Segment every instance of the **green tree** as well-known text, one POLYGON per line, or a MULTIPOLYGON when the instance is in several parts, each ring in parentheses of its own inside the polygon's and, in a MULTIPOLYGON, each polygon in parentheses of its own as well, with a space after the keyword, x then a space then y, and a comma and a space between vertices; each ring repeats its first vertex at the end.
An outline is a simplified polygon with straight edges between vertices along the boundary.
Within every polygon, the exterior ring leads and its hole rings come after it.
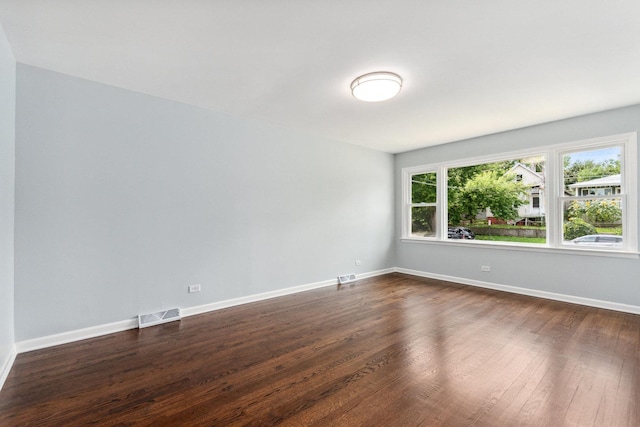
POLYGON ((478 174, 490 169, 488 164, 484 164, 465 167, 454 168, 448 169, 448 221, 452 224, 459 224, 463 219, 472 218, 477 214, 477 211, 469 211, 469 205, 465 201, 463 190, 466 183, 478 174))
POLYGON ((466 182, 460 194, 460 198, 459 202, 466 217, 471 221, 481 211, 489 208, 494 216, 507 220, 512 220, 517 218, 518 214, 517 207, 529 203, 524 198, 528 191, 528 186, 516 181, 514 176, 510 174, 505 174, 499 169, 482 171, 466 182))
POLYGON ((570 218, 564 225, 564 240, 571 240, 583 236, 587 235, 596 234, 596 228, 592 225, 579 218, 570 218))
POLYGON ((411 176, 412 203, 435 203, 436 201, 437 190, 436 177, 436 173, 432 172, 430 173, 418 174, 411 176))
POLYGON ((600 199, 598 200, 576 201, 572 201, 567 211, 567 217, 572 218, 579 218, 592 223, 606 223, 610 224, 619 221, 622 217, 622 210, 618 201, 614 200, 600 199))
POLYGON ((447 182, 448 186, 448 219, 451 224, 458 224, 464 220, 468 220, 472 221, 482 208, 478 209, 474 204, 468 202, 468 194, 465 190, 465 186, 479 175, 483 173, 492 171, 499 175, 505 174, 517 161, 513 160, 475 165, 464 167, 452 168, 448 170, 447 182))
POLYGON ((572 163, 569 155, 563 158, 564 166, 565 186, 568 186, 574 183, 587 181, 608 176, 615 175, 620 173, 620 167, 621 163, 619 159, 610 159, 600 162, 595 162, 592 160, 577 161, 572 163))
MULTIPOLYGON (((435 203, 437 199, 437 190, 436 173, 430 173, 418 174, 411 176, 411 202, 415 204, 420 203, 435 203)), ((430 234, 435 231, 435 208, 431 207, 414 207, 412 210, 412 232, 417 232, 430 234)))

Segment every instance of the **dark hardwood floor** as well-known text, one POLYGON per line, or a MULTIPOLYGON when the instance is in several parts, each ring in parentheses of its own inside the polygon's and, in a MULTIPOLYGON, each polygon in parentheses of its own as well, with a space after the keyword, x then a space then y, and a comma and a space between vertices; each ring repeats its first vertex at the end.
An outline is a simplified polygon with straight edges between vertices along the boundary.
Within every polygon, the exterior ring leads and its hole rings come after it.
POLYGON ((520 426, 640 426, 640 316, 586 307, 392 273, 339 288, 330 287, 186 318, 179 322, 115 334, 19 355, 0 395, 0 426, 145 425, 225 426, 229 425, 354 426, 520 426))

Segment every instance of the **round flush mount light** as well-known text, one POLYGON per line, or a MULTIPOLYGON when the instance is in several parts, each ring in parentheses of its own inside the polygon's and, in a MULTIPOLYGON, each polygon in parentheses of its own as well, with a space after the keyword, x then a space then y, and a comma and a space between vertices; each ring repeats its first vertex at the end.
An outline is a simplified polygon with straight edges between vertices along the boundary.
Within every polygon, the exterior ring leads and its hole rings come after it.
POLYGON ((397 74, 389 72, 372 72, 361 76, 355 79, 351 84, 351 89, 353 96, 357 99, 367 102, 377 102, 391 99, 399 93, 402 86, 402 78, 397 74))

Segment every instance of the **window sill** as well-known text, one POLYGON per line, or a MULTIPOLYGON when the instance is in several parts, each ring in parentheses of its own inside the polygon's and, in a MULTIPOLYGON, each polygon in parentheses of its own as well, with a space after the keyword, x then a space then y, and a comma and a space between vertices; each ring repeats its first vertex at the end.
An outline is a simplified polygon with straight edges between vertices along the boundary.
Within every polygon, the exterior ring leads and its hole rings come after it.
POLYGON ((464 247, 468 248, 473 247, 483 250, 487 249, 544 253, 591 256, 636 259, 640 258, 640 253, 633 251, 584 248, 555 247, 539 244, 528 244, 505 242, 496 243, 473 240, 463 240, 449 241, 421 238, 410 238, 404 237, 399 240, 403 243, 452 246, 455 247, 464 247))

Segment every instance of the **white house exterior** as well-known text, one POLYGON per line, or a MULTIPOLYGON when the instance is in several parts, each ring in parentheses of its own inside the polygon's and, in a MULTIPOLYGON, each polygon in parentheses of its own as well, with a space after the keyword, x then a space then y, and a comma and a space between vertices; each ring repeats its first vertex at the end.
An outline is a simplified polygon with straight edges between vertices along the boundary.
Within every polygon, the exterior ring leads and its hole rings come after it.
POLYGON ((596 179, 574 183, 568 186, 571 191, 573 191, 575 196, 587 196, 594 195, 599 196, 620 194, 621 188, 621 174, 617 174, 596 179))
MULTIPOLYGON (((543 173, 537 172, 525 165, 517 162, 506 174, 514 176, 516 180, 527 186, 530 189, 524 198, 529 202, 518 207, 518 215, 519 219, 516 222, 524 220, 525 223, 534 218, 542 218, 545 216, 544 177, 543 173)), ((484 215, 486 219, 496 221, 489 209, 487 209, 484 215)))
POLYGON ((529 191, 526 197, 528 203, 523 205, 518 208, 518 216, 524 219, 529 218, 537 218, 545 216, 544 195, 544 178, 543 174, 535 171, 523 164, 518 163, 510 169, 508 173, 515 176, 516 180, 529 187, 529 191))

